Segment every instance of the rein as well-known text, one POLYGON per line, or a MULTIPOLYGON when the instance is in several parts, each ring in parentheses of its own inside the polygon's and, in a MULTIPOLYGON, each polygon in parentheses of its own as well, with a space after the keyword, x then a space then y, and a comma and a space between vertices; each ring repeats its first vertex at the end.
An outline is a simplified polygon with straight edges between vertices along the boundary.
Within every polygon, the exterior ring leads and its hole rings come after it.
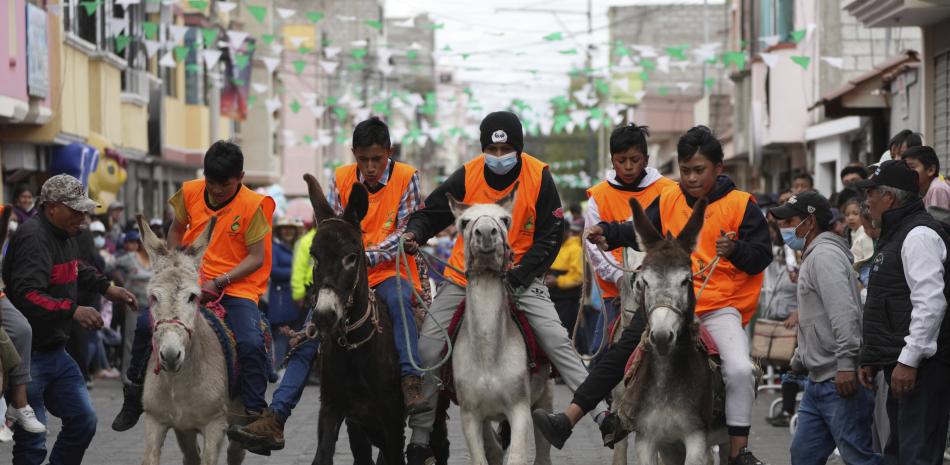
MULTIPOLYGON (((153 322, 151 329, 153 335, 161 325, 170 325, 177 326, 185 330, 188 336, 189 342, 192 339, 194 330, 186 325, 179 319, 173 318, 171 319, 162 319, 153 322)), ((216 313, 223 309, 220 303, 224 296, 223 293, 219 295, 212 292, 203 290, 202 292, 212 296, 216 299, 207 303, 206 307, 216 313)), ((155 356, 156 362, 153 373, 157 375, 161 372, 161 366, 158 353, 155 349, 155 342, 153 337, 151 342, 152 348, 152 352, 155 356)), ((200 317, 199 312, 201 304, 196 302, 195 307, 195 318, 200 317)))

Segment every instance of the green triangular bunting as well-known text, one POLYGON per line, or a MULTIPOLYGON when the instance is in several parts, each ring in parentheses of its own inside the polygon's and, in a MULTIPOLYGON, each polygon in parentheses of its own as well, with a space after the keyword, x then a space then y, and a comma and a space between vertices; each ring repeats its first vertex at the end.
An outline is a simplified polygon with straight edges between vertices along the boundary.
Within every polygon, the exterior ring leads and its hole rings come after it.
POLYGON ((131 37, 125 34, 119 34, 115 36, 115 53, 121 55, 131 40, 131 37))
POLYGON ((205 10, 207 7, 209 2, 206 0, 190 0, 189 3, 191 7, 200 10, 205 10))
POLYGON ((810 64, 811 58, 806 56, 790 56, 790 59, 804 69, 807 70, 810 64))
POLYGON ((563 39, 563 34, 560 32, 554 32, 543 37, 544 40, 549 41, 558 41, 563 39))
POLYGON ((298 74, 298 75, 302 73, 305 67, 306 63, 304 60, 299 59, 293 61, 293 65, 295 69, 296 74, 298 74))
POLYGON ((265 17, 267 13, 267 8, 263 6, 258 6, 250 5, 246 7, 248 11, 259 23, 263 23, 265 17))
POLYGON ((91 1, 83 1, 79 3, 84 9, 86 14, 90 16, 95 14, 96 10, 98 9, 102 2, 102 0, 95 0, 91 1))
POLYGON ((216 42, 218 34, 218 29, 214 28, 202 28, 201 30, 203 38, 203 42, 205 47, 210 49, 217 48, 216 42))
POLYGON ((382 22, 377 20, 368 20, 364 23, 368 26, 379 31, 381 31, 383 27, 382 22))
POLYGON ((302 107, 300 103, 296 100, 295 100, 290 104, 290 108, 293 113, 298 113, 302 107))
POLYGON ((174 47, 174 54, 176 61, 180 62, 186 58, 191 48, 182 45, 174 47))
POLYGON ((805 30, 796 30, 791 33, 791 37, 793 41, 797 44, 803 40, 807 33, 807 31, 805 30))
POLYGON ((153 40, 156 38, 158 27, 158 23, 146 21, 142 23, 143 31, 145 35, 146 39, 153 40))
POLYGON ((262 41, 267 45, 271 45, 276 37, 272 34, 265 34, 261 36, 262 41))
POLYGON ((319 21, 325 17, 325 14, 321 12, 312 11, 306 13, 306 17, 312 22, 315 23, 319 21))

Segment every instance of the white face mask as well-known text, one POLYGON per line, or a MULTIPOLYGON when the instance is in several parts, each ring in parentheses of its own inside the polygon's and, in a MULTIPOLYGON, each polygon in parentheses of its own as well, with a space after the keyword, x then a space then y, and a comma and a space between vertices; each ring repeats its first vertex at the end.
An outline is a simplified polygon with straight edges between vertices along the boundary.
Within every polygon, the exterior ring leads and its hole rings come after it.
POLYGON ((485 162, 490 171, 498 175, 503 175, 508 173, 517 163, 517 152, 514 151, 500 156, 496 156, 485 154, 485 162))
POLYGON ((97 236, 95 237, 94 238, 94 245, 97 249, 101 249, 105 247, 106 241, 104 237, 102 236, 97 236))

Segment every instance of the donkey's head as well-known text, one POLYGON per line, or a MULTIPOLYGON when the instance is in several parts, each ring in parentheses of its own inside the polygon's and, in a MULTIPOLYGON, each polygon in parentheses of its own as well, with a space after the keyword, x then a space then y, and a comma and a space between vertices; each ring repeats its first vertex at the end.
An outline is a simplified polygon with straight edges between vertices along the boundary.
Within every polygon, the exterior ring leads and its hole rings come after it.
POLYGON ((365 305, 367 289, 365 255, 362 239, 361 221, 367 213, 369 204, 367 189, 359 182, 352 185, 347 205, 342 215, 336 217, 317 180, 307 173, 304 177, 306 182, 317 225, 317 229, 310 251, 314 264, 314 276, 313 290, 316 296, 313 312, 312 321, 320 335, 326 336, 344 327, 347 313, 350 307, 365 305))
POLYGON ((190 346, 200 303, 199 271, 203 255, 207 248, 217 219, 213 216, 206 228, 192 244, 182 250, 169 250, 164 240, 160 239, 153 233, 144 217, 140 213, 136 218, 144 247, 151 260, 153 275, 148 285, 149 307, 153 323, 153 347, 157 348, 159 364, 164 371, 177 372, 182 366, 186 356, 186 351, 190 346))
POLYGON ((646 252, 636 284, 648 322, 649 344, 661 355, 669 354, 672 348, 676 346, 678 339, 688 333, 694 320, 695 297, 693 290, 693 276, 690 256, 702 227, 707 200, 702 198, 694 204, 692 213, 686 225, 675 239, 670 234, 665 238, 654 228, 636 199, 631 199, 630 204, 633 211, 633 219, 640 249, 646 252))
POLYGON ((447 194, 448 202, 451 210, 456 219, 456 225, 465 246, 465 263, 467 272, 472 273, 490 272, 503 273, 509 251, 508 232, 512 222, 512 210, 517 190, 517 185, 509 194, 494 204, 485 204, 467 205, 454 198, 451 194, 447 194))

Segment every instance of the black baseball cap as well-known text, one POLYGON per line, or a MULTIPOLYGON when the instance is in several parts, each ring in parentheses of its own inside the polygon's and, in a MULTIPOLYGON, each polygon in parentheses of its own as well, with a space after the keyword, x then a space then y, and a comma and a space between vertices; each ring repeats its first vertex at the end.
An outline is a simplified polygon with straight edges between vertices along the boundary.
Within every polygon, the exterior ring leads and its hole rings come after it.
POLYGON ((854 185, 861 189, 885 186, 912 192, 919 195, 918 173, 907 165, 906 161, 900 160, 889 160, 880 164, 872 175, 867 179, 859 181, 854 185))
POLYGON ((794 195, 783 205, 768 210, 776 219, 787 219, 795 216, 806 217, 810 215, 815 215, 816 219, 821 226, 827 226, 833 222, 834 217, 830 203, 825 197, 818 193, 813 191, 808 191, 794 195))

